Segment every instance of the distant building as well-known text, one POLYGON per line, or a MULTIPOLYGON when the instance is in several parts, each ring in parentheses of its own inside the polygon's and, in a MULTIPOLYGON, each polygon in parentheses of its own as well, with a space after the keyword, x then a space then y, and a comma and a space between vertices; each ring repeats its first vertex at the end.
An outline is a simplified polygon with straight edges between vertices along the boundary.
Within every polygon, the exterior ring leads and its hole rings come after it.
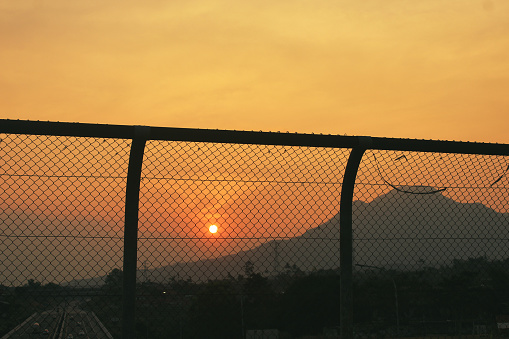
POLYGON ((496 316, 497 327, 500 333, 509 333, 509 315, 500 315, 496 316))

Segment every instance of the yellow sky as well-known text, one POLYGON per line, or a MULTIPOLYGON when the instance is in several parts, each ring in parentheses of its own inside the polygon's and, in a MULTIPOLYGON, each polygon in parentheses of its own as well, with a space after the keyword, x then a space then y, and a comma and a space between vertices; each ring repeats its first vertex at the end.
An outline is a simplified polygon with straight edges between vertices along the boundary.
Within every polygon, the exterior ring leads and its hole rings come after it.
POLYGON ((2 118, 164 126, 276 131, 288 131, 509 143, 509 1, 503 0, 277 0, 214 0, 161 1, 105 0, 72 1, 66 0, 0 0, 0 114, 2 118))

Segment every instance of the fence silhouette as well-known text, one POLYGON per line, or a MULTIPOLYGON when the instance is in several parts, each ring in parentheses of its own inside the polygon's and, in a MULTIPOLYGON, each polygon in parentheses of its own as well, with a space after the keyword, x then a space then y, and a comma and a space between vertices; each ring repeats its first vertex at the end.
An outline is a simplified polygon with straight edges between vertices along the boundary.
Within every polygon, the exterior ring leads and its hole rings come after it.
MULTIPOLYGON (((102 325, 114 338, 247 338, 263 332, 280 338, 317 337, 394 337, 460 335, 504 335, 504 315, 509 314, 509 192, 509 145, 365 137, 211 130, 0 120, 0 308, 0 337, 31 317, 42 327, 53 322, 47 319, 66 312, 69 325, 73 314, 87 314, 100 320, 100 326, 80 322, 72 330, 93 337, 102 325), (218 228, 215 234, 208 230, 213 224, 218 228)), ((56 320, 49 331, 63 331, 56 320)))

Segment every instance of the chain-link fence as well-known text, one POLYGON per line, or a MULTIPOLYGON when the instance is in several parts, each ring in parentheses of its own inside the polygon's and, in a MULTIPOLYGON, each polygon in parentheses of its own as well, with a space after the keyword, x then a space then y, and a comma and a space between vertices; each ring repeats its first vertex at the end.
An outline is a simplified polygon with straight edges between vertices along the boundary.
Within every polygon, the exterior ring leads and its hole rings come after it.
POLYGON ((74 124, 2 121, 0 133, 0 336, 7 338, 53 337, 128 338, 326 338, 345 337, 504 336, 509 323, 509 256, 508 169, 509 145, 458 143, 311 135, 152 128, 74 124), (141 172, 136 174, 136 155, 141 172))
POLYGON ((353 216, 355 289, 354 293, 355 329, 359 335, 373 334, 391 336, 488 335, 503 334, 498 330, 496 316, 509 314, 507 294, 509 245, 508 182, 508 157, 477 154, 456 154, 373 150, 365 153, 359 172, 353 216))

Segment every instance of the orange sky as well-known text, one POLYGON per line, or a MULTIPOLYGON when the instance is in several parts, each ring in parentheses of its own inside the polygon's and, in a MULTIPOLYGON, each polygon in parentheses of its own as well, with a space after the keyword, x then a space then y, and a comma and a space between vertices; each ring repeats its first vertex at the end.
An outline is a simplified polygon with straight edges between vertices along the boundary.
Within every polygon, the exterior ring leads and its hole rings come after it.
POLYGON ((84 1, 54 0, 0 0, 0 114, 1 118, 227 129, 307 132, 509 143, 509 1, 503 0, 375 0, 281 0, 277 1, 199 0, 175 1, 92 0, 84 1))

